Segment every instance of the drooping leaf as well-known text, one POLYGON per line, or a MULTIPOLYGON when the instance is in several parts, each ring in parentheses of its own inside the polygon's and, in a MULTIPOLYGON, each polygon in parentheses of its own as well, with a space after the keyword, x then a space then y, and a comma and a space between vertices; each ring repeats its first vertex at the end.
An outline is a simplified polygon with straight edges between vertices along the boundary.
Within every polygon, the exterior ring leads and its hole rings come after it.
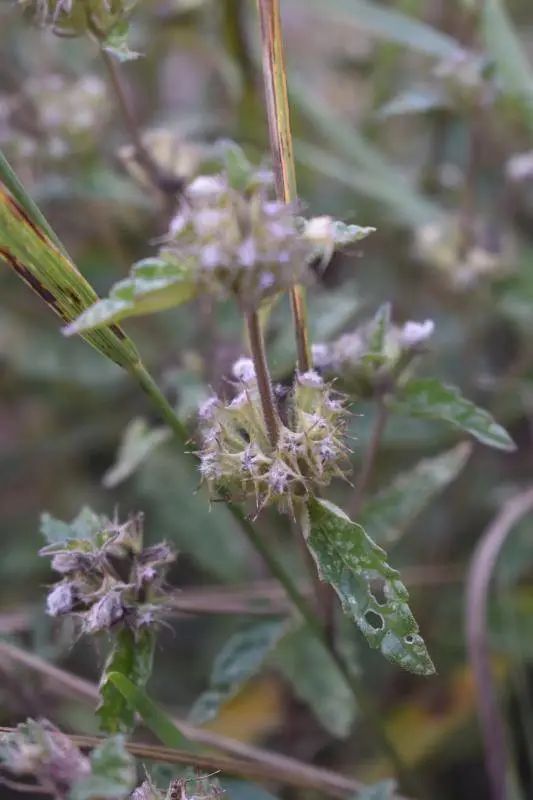
POLYGON ((183 304, 195 295, 196 289, 187 265, 155 258, 147 258, 135 264, 132 269, 131 277, 121 281, 112 288, 109 297, 96 302, 76 319, 64 328, 64 334, 71 335, 100 328, 128 317, 137 316, 164 310, 183 304))
POLYGON ((103 483, 106 488, 113 488, 133 474, 136 470, 158 446, 172 437, 170 429, 164 427, 150 428, 144 418, 135 418, 128 425, 124 432, 115 463, 105 474, 103 478, 103 483))
POLYGON ((102 48, 108 52, 120 62, 125 62, 138 59, 141 54, 130 49, 128 44, 129 24, 127 20, 121 19, 108 31, 105 38, 101 44, 102 48))
POLYGON ((518 101, 525 112, 525 118, 533 130, 533 67, 527 56, 510 17, 504 0, 486 0, 482 7, 483 33, 486 46, 494 61, 505 90, 518 101))
POLYGON ((432 458, 423 459, 410 470, 403 473, 389 485, 367 500, 359 514, 358 521, 372 539, 380 544, 390 544, 398 540, 420 512, 427 506, 434 497, 456 478, 465 465, 471 452, 471 446, 467 443, 462 443, 451 449, 432 458))
POLYGON ((107 517, 98 514, 87 506, 82 508, 76 517, 69 523, 60 520, 45 512, 41 515, 40 524, 40 531, 49 545, 62 544, 70 540, 92 539, 107 524, 107 517))
POLYGON ((457 387, 444 384, 436 378, 417 378, 409 380, 397 393, 392 407, 395 412, 409 416, 440 420, 472 436, 480 442, 489 446, 511 452, 516 446, 506 430, 486 411, 464 397, 457 387))
MULTIPOLYGON (((32 218, 10 192, 0 179, 0 259, 10 266, 49 307, 68 324, 98 300, 96 293, 64 252, 32 218)), ((118 365, 131 370, 139 363, 139 356, 133 342, 115 325, 84 336, 86 341, 118 365)))
POLYGON ((270 619, 253 625, 233 635, 226 643, 214 661, 209 688, 198 698, 190 712, 190 719, 196 723, 203 723, 214 718, 223 704, 232 698, 245 683, 257 673, 286 629, 285 621, 270 619))
POLYGON ((424 23, 405 14, 369 0, 328 0, 327 6, 322 0, 300 0, 306 7, 311 6, 326 14, 328 18, 338 20, 344 25, 350 25, 359 30, 363 30, 376 37, 405 46, 412 50, 432 56, 439 59, 449 59, 462 50, 460 44, 451 37, 424 23))
POLYGON ((122 800, 128 796, 135 786, 136 778, 136 771, 135 762, 124 746, 124 740, 122 736, 116 736, 107 739, 100 745, 92 751, 90 756, 91 774, 85 779, 77 783, 71 791, 69 800, 122 800))
POLYGON ((341 738, 347 737, 354 721, 357 711, 353 695, 329 653, 316 638, 311 635, 306 627, 302 627, 290 632, 280 640, 272 657, 272 662, 282 673, 292 686, 296 695, 309 706, 323 726, 331 735, 341 738))
POLYGON ((153 702, 142 689, 138 687, 122 673, 109 673, 108 677, 109 683, 114 685, 128 703, 131 709, 139 714, 148 728, 154 733, 161 743, 169 747, 183 749, 194 749, 194 744, 189 741, 177 727, 168 715, 153 702))
POLYGON ((331 584, 341 601, 344 612, 353 618, 371 647, 378 648, 387 659, 416 674, 429 675, 434 672, 434 667, 408 603, 409 595, 397 572, 386 562, 386 553, 372 541, 361 526, 351 521, 343 511, 333 504, 324 500, 312 499, 308 505, 309 517, 304 519, 307 543, 315 561, 321 579, 331 584))
POLYGON ((143 689, 149 679, 152 669, 155 638, 153 631, 145 626, 135 635, 128 629, 121 630, 117 636, 110 654, 104 667, 99 686, 101 701, 97 711, 102 729, 111 733, 131 731, 134 725, 134 711, 127 700, 110 679, 110 675, 119 673, 131 681, 134 686, 143 689))
POLYGON ((383 119, 395 116, 399 116, 411 114, 422 114, 437 110, 448 108, 450 104, 449 99, 443 90, 432 86, 419 86, 421 87, 409 89, 397 95, 386 103, 379 109, 378 116, 383 119))

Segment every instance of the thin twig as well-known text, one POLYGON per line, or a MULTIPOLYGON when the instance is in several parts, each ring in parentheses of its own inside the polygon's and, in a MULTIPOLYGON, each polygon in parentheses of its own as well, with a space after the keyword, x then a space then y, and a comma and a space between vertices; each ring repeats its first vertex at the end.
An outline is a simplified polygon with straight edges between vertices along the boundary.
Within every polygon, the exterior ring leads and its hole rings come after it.
POLYGON ((507 800, 507 762, 504 721, 498 703, 490 663, 490 650, 487 626, 487 611, 489 587, 503 545, 517 523, 526 515, 533 512, 533 487, 509 500, 482 536, 474 552, 468 577, 465 616, 467 647, 475 682, 478 713, 484 746, 486 767, 490 782, 492 800, 507 800))
MULTIPOLYGON (((335 796, 346 796, 360 791, 364 787, 359 781, 341 775, 330 770, 306 764, 298 760, 235 740, 210 731, 197 728, 187 722, 174 718, 174 723, 187 738, 200 744, 226 752, 263 766, 272 768, 273 779, 291 784, 310 787, 312 783, 318 791, 327 792, 335 796)), ((16 664, 22 664, 47 678, 47 688, 57 696, 62 696, 66 693, 91 704, 99 700, 98 687, 90 682, 48 663, 42 659, 10 643, 0 642, 0 666, 5 665, 6 661, 16 664)))
MULTIPOLYGON (((4 786, 16 792, 25 793, 33 795, 37 794, 48 795, 54 795, 53 791, 37 785, 10 780, 0 775, 0 785, 4 786)), ((13 730, 11 729, 4 729, 0 728, 0 730, 13 730)))
POLYGON ((269 373, 262 330, 258 312, 254 311, 246 313, 246 318, 250 347, 255 370, 258 389, 260 397, 264 420, 272 447, 276 447, 279 435, 279 417, 276 409, 271 379, 269 373))
MULTIPOLYGON (((292 204, 296 203, 297 192, 289 110, 284 59, 279 0, 258 0, 262 41, 262 61, 271 151, 272 155, 277 195, 280 200, 292 204)), ((307 323, 305 292, 302 286, 297 285, 291 288, 290 297, 296 337, 298 364, 300 373, 308 371, 312 365, 307 323)))

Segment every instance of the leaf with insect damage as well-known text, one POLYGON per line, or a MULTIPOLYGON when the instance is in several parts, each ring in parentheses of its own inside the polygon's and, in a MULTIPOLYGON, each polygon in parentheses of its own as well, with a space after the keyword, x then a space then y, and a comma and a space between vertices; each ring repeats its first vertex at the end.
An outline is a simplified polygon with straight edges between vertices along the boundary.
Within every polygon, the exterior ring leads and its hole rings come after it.
POLYGON ((361 526, 351 521, 343 511, 330 502, 314 498, 307 504, 308 512, 303 521, 307 544, 314 559, 321 579, 331 584, 341 601, 344 612, 353 618, 371 647, 378 648, 387 659, 412 672, 421 675, 432 675, 435 670, 408 603, 409 595, 397 572, 387 562, 385 552, 372 541, 361 526))

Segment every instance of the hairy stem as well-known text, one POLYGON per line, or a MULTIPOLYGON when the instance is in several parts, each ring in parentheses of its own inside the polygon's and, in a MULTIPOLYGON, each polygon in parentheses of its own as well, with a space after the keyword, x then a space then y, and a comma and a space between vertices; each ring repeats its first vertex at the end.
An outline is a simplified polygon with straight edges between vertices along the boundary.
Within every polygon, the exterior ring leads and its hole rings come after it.
MULTIPOLYGON (((296 182, 284 59, 279 0, 258 0, 262 41, 262 59, 270 142, 278 198, 287 203, 295 203, 297 199, 296 182)), ((290 294, 292 311, 295 328, 299 372, 307 372, 312 366, 308 333, 305 292, 301 285, 292 287, 290 294)))
POLYGON ((276 448, 279 436, 279 419, 274 400, 272 385, 267 362, 263 335, 258 313, 254 311, 246 313, 246 319, 249 341, 264 418, 271 445, 276 448))

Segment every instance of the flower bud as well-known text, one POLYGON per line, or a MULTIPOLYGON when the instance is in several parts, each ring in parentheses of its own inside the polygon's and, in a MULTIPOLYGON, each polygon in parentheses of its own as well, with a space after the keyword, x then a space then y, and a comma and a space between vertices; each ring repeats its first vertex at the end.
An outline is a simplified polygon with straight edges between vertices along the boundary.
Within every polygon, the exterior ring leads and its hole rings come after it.
POLYGON ((51 616, 58 616, 66 614, 72 611, 75 603, 75 594, 73 584, 68 582, 62 582, 55 586, 55 588, 48 594, 46 604, 47 613, 51 616))
POLYGON ((125 612, 122 600, 121 593, 117 591, 110 591, 94 604, 85 615, 83 624, 85 632, 92 633, 96 633, 105 630, 109 630, 118 622, 123 619, 125 612))

